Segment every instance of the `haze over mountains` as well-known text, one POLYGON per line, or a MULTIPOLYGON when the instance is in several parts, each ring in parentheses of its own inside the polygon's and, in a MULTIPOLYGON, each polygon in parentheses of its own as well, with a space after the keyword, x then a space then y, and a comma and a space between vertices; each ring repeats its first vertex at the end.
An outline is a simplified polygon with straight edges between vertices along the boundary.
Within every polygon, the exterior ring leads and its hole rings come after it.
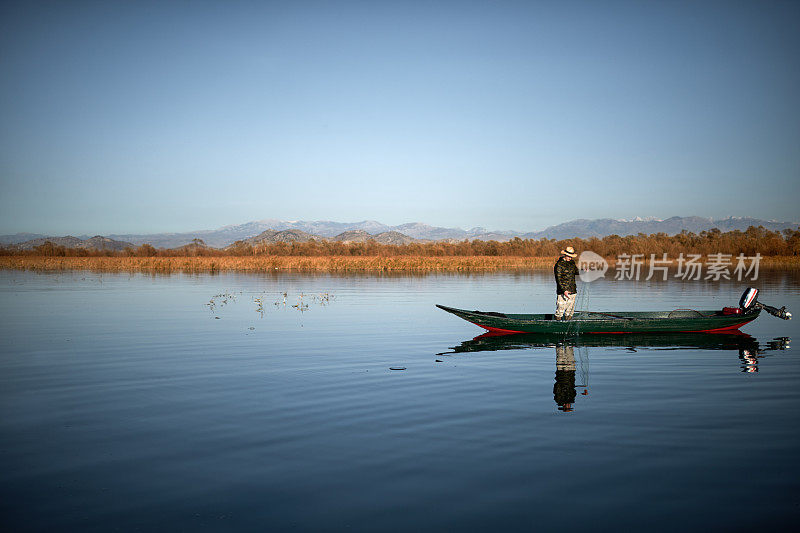
POLYGON ((90 238, 69 236, 61 237, 47 237, 43 236, 17 243, 9 243, 23 250, 31 250, 48 242, 58 246, 62 246, 66 248, 80 248, 100 250, 121 251, 128 247, 133 247, 133 244, 129 242, 119 241, 106 237, 100 236, 95 236, 90 238))
POLYGON ((268 229, 253 237, 240 241, 251 245, 260 244, 272 244, 280 242, 307 242, 313 239, 346 242, 366 242, 369 240, 373 240, 381 244, 392 244, 396 245, 409 244, 418 240, 395 231, 389 231, 371 234, 363 230, 349 230, 341 233, 333 237, 329 237, 312 234, 298 229, 276 230, 268 229))
POLYGON ((752 226, 762 226, 772 231, 781 231, 785 229, 796 229, 800 223, 796 222, 789 222, 769 221, 747 217, 731 217, 716 220, 697 216, 673 217, 667 219, 645 218, 638 218, 630 220, 603 218, 605 219, 578 219, 549 227, 540 232, 525 234, 525 238, 551 238, 558 239, 602 237, 615 234, 622 236, 628 235, 662 233, 673 235, 677 234, 684 230, 695 233, 716 228, 724 232, 738 230, 743 231, 752 226))
MULTIPOLYGON (((750 226, 761 226, 774 231, 798 227, 798 222, 777 222, 745 217, 732 217, 716 220, 702 217, 692 216, 663 219, 639 218, 630 220, 614 219, 579 219, 552 226, 538 232, 492 231, 479 227, 469 229, 436 227, 417 222, 390 226, 371 220, 349 223, 330 221, 287 221, 268 219, 221 227, 217 229, 178 233, 140 234, 112 234, 105 238, 113 240, 101 243, 100 237, 59 237, 59 239, 75 240, 74 246, 104 246, 118 248, 117 241, 127 245, 150 244, 158 248, 174 248, 191 243, 193 239, 201 239, 209 246, 220 248, 230 245, 237 241, 251 241, 276 242, 282 238, 288 241, 320 237, 340 240, 359 241, 374 238, 379 242, 399 244, 421 240, 425 241, 477 239, 505 241, 515 237, 539 239, 544 238, 560 239, 601 237, 614 234, 623 235, 662 233, 673 235, 685 230, 696 233, 714 228, 724 231, 745 230, 750 226)), ((24 243, 26 248, 41 244, 47 239, 55 242, 55 237, 40 234, 21 233, 0 236, 0 246, 24 243)))

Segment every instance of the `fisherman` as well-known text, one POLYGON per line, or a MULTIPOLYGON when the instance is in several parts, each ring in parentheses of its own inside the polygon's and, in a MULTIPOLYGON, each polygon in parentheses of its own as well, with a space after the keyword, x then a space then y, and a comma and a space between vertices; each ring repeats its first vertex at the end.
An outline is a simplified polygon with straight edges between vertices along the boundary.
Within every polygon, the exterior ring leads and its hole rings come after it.
POLYGON ((570 320, 574 312, 577 290, 575 277, 579 275, 579 271, 574 259, 578 256, 573 247, 569 246, 561 251, 561 255, 554 267, 554 273, 557 293, 555 319, 558 320, 570 320))

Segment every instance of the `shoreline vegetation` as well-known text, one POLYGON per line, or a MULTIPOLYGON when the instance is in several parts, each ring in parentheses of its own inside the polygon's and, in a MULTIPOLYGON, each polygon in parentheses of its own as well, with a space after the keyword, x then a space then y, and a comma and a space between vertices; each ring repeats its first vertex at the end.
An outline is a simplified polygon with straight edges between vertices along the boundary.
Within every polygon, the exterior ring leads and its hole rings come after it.
POLYGON ((13 247, 0 248, 0 268, 43 271, 86 270, 103 272, 202 273, 230 271, 254 272, 285 271, 328 272, 458 272, 550 269, 565 246, 573 246, 578 252, 590 250, 605 258, 613 270, 617 258, 624 254, 640 254, 645 266, 653 254, 658 262, 665 256, 676 267, 679 255, 699 254, 701 263, 710 263, 712 254, 727 254, 734 266, 740 253, 749 259, 760 253, 760 268, 800 269, 800 230, 771 231, 761 227, 751 227, 745 231, 722 232, 714 229, 696 234, 685 231, 673 236, 659 234, 580 239, 514 239, 505 242, 491 241, 429 242, 398 245, 380 244, 372 240, 361 242, 324 241, 261 243, 239 241, 224 249, 208 248, 200 239, 179 248, 157 249, 148 244, 119 251, 64 247, 47 242, 28 251, 13 247))
MULTIPOLYGON (((404 256, 397 257, 363 256, 352 257, 344 256, 310 257, 293 256, 215 257, 200 256, 186 257, 108 257, 104 256, 82 257, 31 256, 0 256, 0 269, 43 271, 68 271, 170 273, 267 272, 284 271, 307 272, 359 272, 374 273, 397 272, 473 272, 551 270, 558 257, 528 257, 464 256, 450 257, 404 256)), ((800 257, 778 257, 761 257, 760 270, 800 270, 800 257)), ((615 268, 615 260, 609 260, 609 272, 615 268)), ((672 261, 670 268, 677 268, 677 261, 672 261)), ((732 267, 736 264, 734 257, 732 267)))

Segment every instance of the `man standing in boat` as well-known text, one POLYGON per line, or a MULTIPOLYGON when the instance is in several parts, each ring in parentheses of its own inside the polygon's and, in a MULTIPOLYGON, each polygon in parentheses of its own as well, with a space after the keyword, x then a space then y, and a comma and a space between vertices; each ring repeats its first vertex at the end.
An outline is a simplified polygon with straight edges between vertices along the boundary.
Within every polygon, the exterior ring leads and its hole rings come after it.
POLYGON ((576 297, 577 294, 576 277, 580 274, 574 260, 578 256, 573 247, 569 246, 561 251, 561 255, 554 267, 557 294, 555 320, 570 320, 574 312, 576 297))

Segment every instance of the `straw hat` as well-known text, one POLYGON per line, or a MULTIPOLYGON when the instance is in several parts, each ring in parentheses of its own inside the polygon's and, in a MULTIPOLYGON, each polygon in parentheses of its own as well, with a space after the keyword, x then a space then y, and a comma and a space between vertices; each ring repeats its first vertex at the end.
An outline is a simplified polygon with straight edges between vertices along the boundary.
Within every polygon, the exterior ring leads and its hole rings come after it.
POLYGON ((566 249, 561 251, 561 255, 563 255, 568 256, 572 258, 576 258, 577 257, 577 253, 575 251, 573 247, 569 246, 566 249))

